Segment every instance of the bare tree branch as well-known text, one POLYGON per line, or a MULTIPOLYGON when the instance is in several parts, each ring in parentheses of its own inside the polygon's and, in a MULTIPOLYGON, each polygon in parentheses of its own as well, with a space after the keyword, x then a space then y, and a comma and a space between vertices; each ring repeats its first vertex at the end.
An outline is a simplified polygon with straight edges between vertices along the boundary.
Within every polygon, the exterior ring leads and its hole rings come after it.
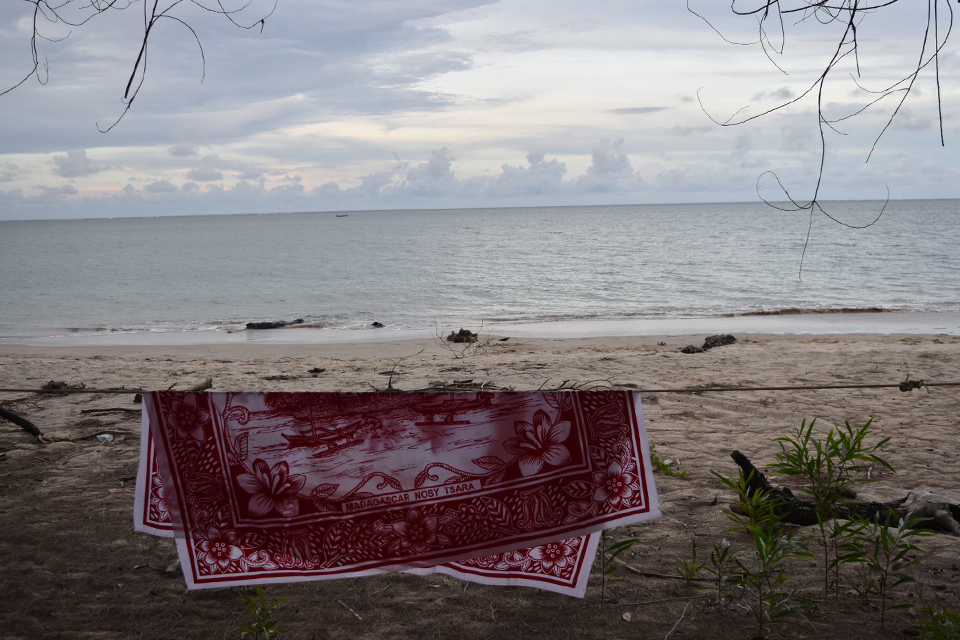
POLYGON ((764 54, 779 70, 784 71, 773 57, 782 56, 789 28, 784 18, 796 14, 800 16, 793 26, 814 18, 822 25, 843 24, 843 31, 835 41, 831 57, 807 88, 799 95, 755 114, 744 114, 747 107, 742 107, 729 117, 722 120, 715 117, 707 110, 699 89, 697 95, 702 110, 718 126, 738 126, 788 108, 815 95, 820 149, 818 171, 809 200, 796 200, 773 171, 764 172, 757 180, 757 196, 771 207, 783 211, 808 211, 810 216, 798 273, 802 277, 803 261, 809 244, 814 215, 819 213, 837 224, 856 229, 872 226, 881 218, 889 200, 889 188, 883 205, 873 222, 862 225, 851 224, 828 212, 821 204, 821 188, 826 167, 827 130, 839 135, 847 135, 835 125, 860 115, 887 98, 899 98, 873 142, 864 161, 869 162, 881 139, 896 118, 911 93, 920 74, 932 64, 936 83, 938 116, 941 144, 944 145, 942 101, 939 72, 939 56, 951 34, 953 23, 953 9, 948 0, 927 0, 926 22, 915 63, 905 75, 895 82, 878 90, 865 87, 860 79, 861 73, 860 45, 865 17, 897 4, 900 0, 758 0, 752 2, 732 0, 729 8, 735 16, 751 17, 758 22, 758 39, 750 42, 740 42, 729 39, 705 17, 693 9, 688 1, 688 11, 707 23, 726 42, 738 45, 759 45, 764 54), (853 112, 839 117, 828 117, 825 113, 825 91, 827 83, 841 62, 852 54, 855 71, 849 75, 861 91, 874 97, 853 112), (778 204, 761 193, 761 184, 766 177, 772 177, 778 189, 778 200, 786 200, 788 207, 778 204), (946 7, 947 21, 945 30, 941 34, 940 3, 946 7), (771 33, 777 33, 776 43, 771 37, 771 33))
MULTIPOLYGON (((223 17, 239 29, 250 30, 259 26, 261 33, 266 21, 276 10, 278 0, 273 0, 264 12, 256 13, 253 20, 242 19, 251 11, 253 0, 225 4, 224 0, 215 0, 215 5, 208 5, 200 0, 143 0, 143 30, 138 51, 121 97, 122 111, 107 127, 96 126, 104 134, 115 127, 130 110, 146 79, 148 56, 148 47, 152 37, 156 38, 154 29, 161 20, 170 20, 187 29, 198 46, 203 69, 201 83, 205 77, 206 59, 199 35, 183 14, 187 5, 223 17)), ((83 28, 94 19, 109 13, 126 10, 138 4, 140 0, 21 0, 32 6, 32 25, 29 47, 31 62, 26 73, 11 85, 0 90, 0 97, 22 86, 33 77, 42 85, 48 84, 49 76, 49 65, 47 56, 41 52, 39 42, 57 43, 69 39, 75 30, 83 28), (46 29, 61 26, 71 29, 60 37, 46 35, 46 29)))

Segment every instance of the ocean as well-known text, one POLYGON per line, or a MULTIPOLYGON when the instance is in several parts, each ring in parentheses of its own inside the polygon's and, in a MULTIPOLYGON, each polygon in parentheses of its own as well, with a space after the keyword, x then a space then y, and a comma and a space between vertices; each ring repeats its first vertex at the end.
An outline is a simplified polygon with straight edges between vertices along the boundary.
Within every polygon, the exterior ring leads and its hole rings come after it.
MULTIPOLYGON (((303 326, 356 337, 366 331, 427 331, 536 324, 728 318, 834 311, 960 312, 960 200, 891 201, 876 225, 855 231, 815 215, 805 253, 809 215, 781 212, 760 203, 655 205, 306 213, 0 222, 0 341, 26 341, 56 338, 78 342, 89 336, 175 333, 181 335, 237 332, 249 322, 303 319, 303 326)), ((875 219, 882 202, 838 202, 826 204, 831 214, 854 225, 875 219)))

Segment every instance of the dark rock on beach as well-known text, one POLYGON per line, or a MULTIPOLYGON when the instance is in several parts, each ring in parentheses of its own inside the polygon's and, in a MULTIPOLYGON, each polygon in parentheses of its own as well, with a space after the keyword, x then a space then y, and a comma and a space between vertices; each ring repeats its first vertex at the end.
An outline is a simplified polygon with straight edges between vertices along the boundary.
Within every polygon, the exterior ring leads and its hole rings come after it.
POLYGON ((246 329, 255 329, 259 330, 266 329, 272 329, 301 324, 305 321, 301 318, 299 318, 291 321, 278 320, 276 321, 252 322, 246 324, 246 329))
POLYGON ((384 324, 378 321, 374 321, 371 326, 375 328, 384 328, 385 326, 384 324))
POLYGON ((706 338, 701 348, 693 345, 689 345, 681 349, 682 353, 690 354, 697 353, 702 353, 716 347, 737 343, 737 339, 733 335, 727 334, 713 335, 706 338))
POLYGON ((721 335, 713 335, 706 338, 703 345, 704 350, 736 343, 737 339, 733 335, 727 334, 721 335))

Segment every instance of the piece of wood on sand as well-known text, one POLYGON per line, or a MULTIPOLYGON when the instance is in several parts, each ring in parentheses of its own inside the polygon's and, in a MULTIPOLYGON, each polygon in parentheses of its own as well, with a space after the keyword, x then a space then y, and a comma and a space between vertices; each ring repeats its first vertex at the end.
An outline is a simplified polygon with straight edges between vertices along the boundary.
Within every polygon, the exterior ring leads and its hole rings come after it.
MULTIPOLYGON (((892 516, 898 520, 912 513, 921 518, 923 527, 960 536, 960 502, 949 497, 925 491, 920 491, 897 500, 886 502, 862 501, 853 500, 840 503, 836 507, 834 516, 841 519, 860 519, 885 521, 892 516)), ((789 488, 772 486, 766 478, 745 455, 738 451, 733 451, 730 456, 740 468, 750 491, 762 490, 779 503, 778 513, 785 515, 784 522, 802 526, 817 525, 817 511, 815 503, 811 500, 796 496, 789 488)))

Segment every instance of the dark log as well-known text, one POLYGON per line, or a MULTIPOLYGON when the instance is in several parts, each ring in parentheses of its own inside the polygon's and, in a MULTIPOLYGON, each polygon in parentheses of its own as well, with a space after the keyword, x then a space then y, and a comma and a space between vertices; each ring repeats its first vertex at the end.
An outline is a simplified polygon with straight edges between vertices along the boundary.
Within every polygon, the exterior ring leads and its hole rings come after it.
POLYGON ((43 442, 45 438, 42 432, 31 422, 15 413, 0 406, 0 417, 16 424, 43 442))
MULTIPOLYGON (((910 495, 889 502, 859 501, 853 500, 840 503, 834 506, 834 517, 841 519, 861 519, 884 522, 899 520, 912 512, 924 520, 923 527, 949 533, 960 536, 960 503, 947 497, 924 491, 918 493, 908 502, 910 495)), ((818 517, 816 505, 812 500, 795 496, 789 488, 772 486, 766 478, 743 453, 735 450, 730 456, 740 468, 743 475, 747 480, 748 492, 762 490, 779 503, 777 513, 784 516, 784 522, 801 526, 817 525, 818 517)))

